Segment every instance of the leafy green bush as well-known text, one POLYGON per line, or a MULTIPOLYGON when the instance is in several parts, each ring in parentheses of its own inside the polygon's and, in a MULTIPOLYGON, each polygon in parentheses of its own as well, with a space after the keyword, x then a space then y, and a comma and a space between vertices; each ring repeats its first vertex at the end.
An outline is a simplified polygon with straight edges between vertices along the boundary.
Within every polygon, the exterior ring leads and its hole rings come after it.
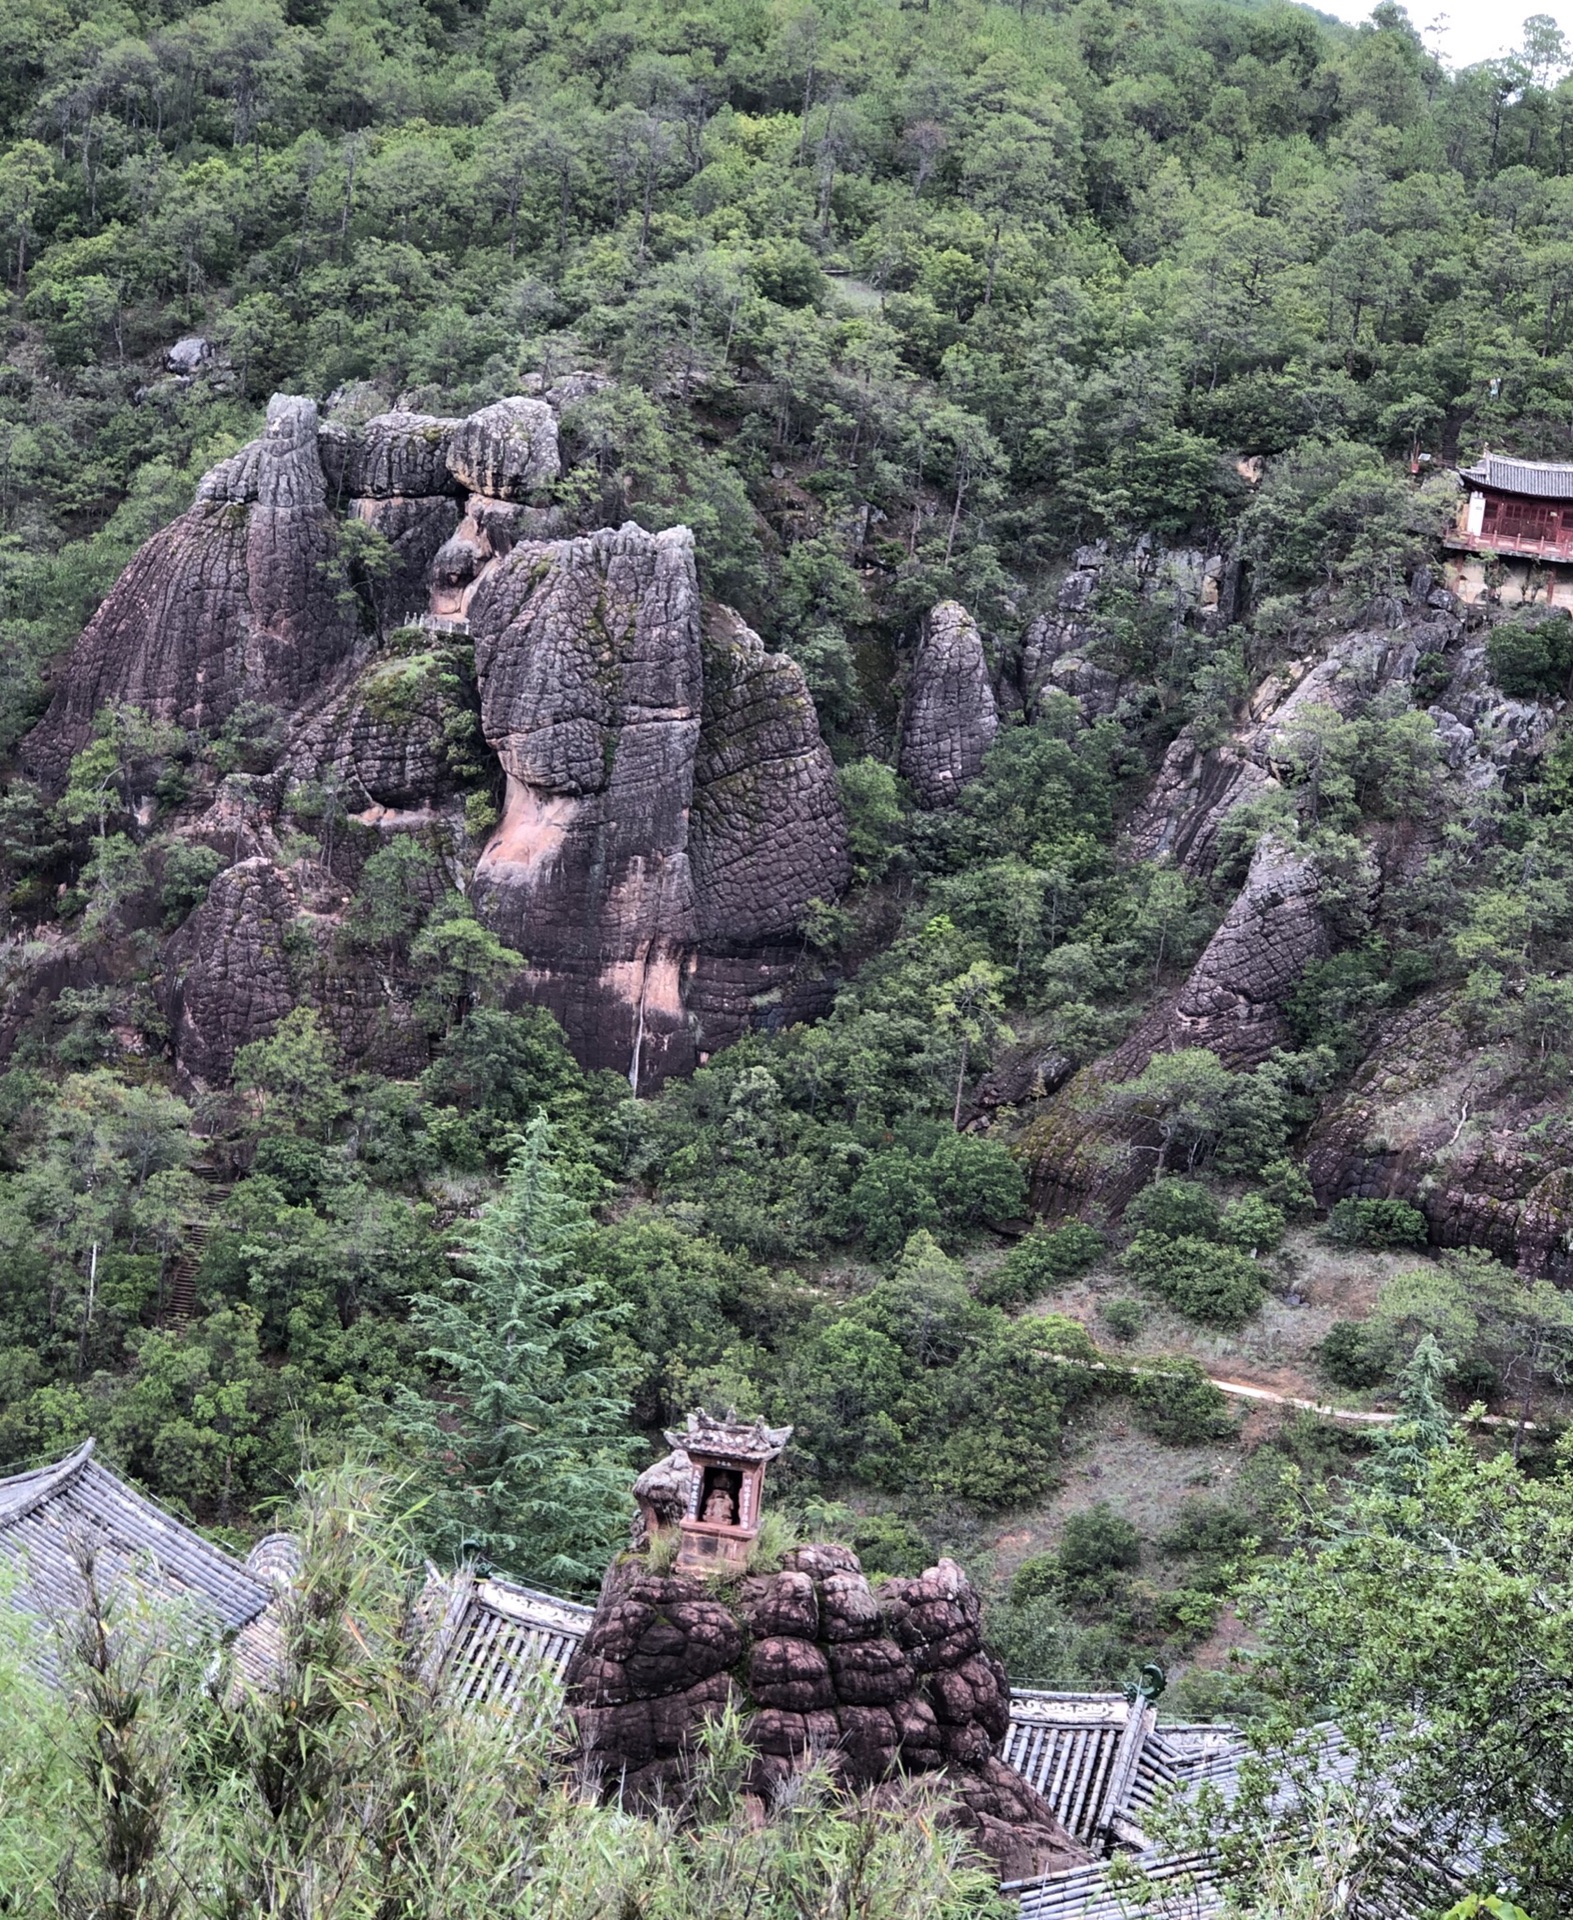
POLYGON ((1224 1501, 1193 1499, 1186 1502, 1170 1529, 1160 1538, 1159 1545, 1163 1552, 1178 1557, 1216 1564, 1233 1559, 1257 1530, 1251 1516, 1240 1507, 1224 1501))
POLYGON ((1055 1557, 1061 1577, 1069 1584, 1083 1582, 1114 1571, 1134 1569, 1141 1561, 1141 1539, 1131 1521, 1113 1511, 1105 1501, 1067 1518, 1055 1557))
POLYGON ((1262 1305, 1263 1289, 1255 1263, 1237 1250, 1189 1236, 1168 1238, 1152 1233, 1140 1233, 1122 1257, 1124 1269, 1188 1317, 1208 1325, 1231 1329, 1242 1325, 1262 1305))
POLYGON ((980 1281, 977 1290, 979 1300, 1006 1309, 1014 1308, 1087 1271, 1102 1254, 1106 1245, 1101 1232, 1084 1222, 1070 1221, 1053 1230, 1038 1228, 1013 1247, 1002 1264, 980 1281))
POLYGON ((870 1576, 887 1575, 900 1578, 916 1577, 934 1562, 934 1551, 924 1534, 912 1523, 893 1515, 870 1515, 859 1518, 851 1534, 850 1544, 861 1560, 864 1572, 870 1576))
POLYGON ((1165 1700, 1165 1706, 1191 1722, 1243 1724, 1264 1717, 1270 1706, 1267 1696, 1252 1683, 1247 1672, 1191 1667, 1178 1679, 1165 1700))
POLYGON ((1118 1297, 1102 1303, 1099 1315, 1117 1340, 1127 1342, 1136 1338, 1145 1322, 1146 1314, 1141 1302, 1129 1297, 1118 1297))
POLYGON ((1414 1207, 1395 1199, 1346 1199, 1338 1202, 1330 1212, 1325 1230, 1328 1240, 1346 1246, 1378 1250, 1427 1244, 1428 1232, 1425 1216, 1414 1207))
POLYGON ((1217 1237, 1220 1221, 1220 1209, 1216 1199, 1201 1183, 1181 1178, 1158 1178, 1136 1195, 1125 1211, 1124 1219, 1127 1227, 1137 1233, 1171 1238, 1188 1237, 1207 1240, 1217 1237))
POLYGON ((1314 1212, 1316 1203, 1308 1172, 1303 1165, 1288 1158, 1279 1158, 1262 1166, 1260 1174, 1265 1198, 1282 1211, 1287 1218, 1300 1218, 1314 1212))
POLYGON ((1061 1566, 1057 1554, 1051 1552, 1031 1556, 1021 1563, 1012 1578, 1009 1595, 1012 1606, 1020 1607, 1042 1598, 1057 1595, 1060 1585, 1061 1566))
POLYGON ((1172 1445, 1195 1445, 1234 1437, 1237 1423, 1225 1395, 1214 1386, 1198 1363, 1185 1358, 1171 1358, 1163 1363, 1163 1371, 1138 1376, 1132 1391, 1133 1412, 1138 1424, 1152 1436, 1172 1445))
POLYGON ((1373 1340, 1370 1331, 1362 1322, 1340 1321, 1333 1326, 1317 1348, 1317 1359, 1322 1372, 1336 1385, 1355 1390, 1372 1388, 1382 1383, 1388 1376, 1389 1360, 1386 1343, 1373 1340))
POLYGON ((1567 692, 1573 673, 1573 620, 1563 613, 1547 618, 1509 621, 1495 627, 1486 640, 1486 657, 1491 676, 1506 695, 1520 699, 1554 698, 1567 692))
POLYGON ((1219 1226, 1219 1237, 1224 1243, 1248 1254, 1275 1250, 1281 1243, 1286 1224, 1284 1215, 1280 1209, 1259 1195, 1248 1194, 1233 1201, 1224 1209, 1219 1226))

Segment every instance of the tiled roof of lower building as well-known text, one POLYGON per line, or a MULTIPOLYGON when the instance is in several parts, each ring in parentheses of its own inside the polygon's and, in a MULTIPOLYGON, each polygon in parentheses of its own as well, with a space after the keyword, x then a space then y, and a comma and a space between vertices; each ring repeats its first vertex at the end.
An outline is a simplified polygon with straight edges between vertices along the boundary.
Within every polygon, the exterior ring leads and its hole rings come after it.
POLYGON ((237 1631, 260 1615, 273 1595, 274 1587, 128 1485, 96 1460, 91 1439, 59 1463, 0 1480, 0 1567, 11 1574, 5 1597, 13 1610, 36 1617, 40 1631, 33 1652, 35 1664, 47 1672, 55 1663, 54 1631, 81 1607, 84 1598, 83 1555, 91 1554, 102 1592, 110 1594, 129 1585, 157 1604, 188 1608, 202 1626, 221 1633, 237 1631))

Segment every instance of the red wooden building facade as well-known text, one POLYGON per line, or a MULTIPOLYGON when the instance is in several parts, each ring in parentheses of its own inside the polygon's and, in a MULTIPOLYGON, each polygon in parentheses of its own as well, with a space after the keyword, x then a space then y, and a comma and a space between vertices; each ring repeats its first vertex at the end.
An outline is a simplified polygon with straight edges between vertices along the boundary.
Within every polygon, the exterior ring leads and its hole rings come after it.
POLYGON ((1531 463, 1486 453, 1477 466, 1460 471, 1468 490, 1455 527, 1447 538, 1449 547, 1530 558, 1573 562, 1573 466, 1531 463))

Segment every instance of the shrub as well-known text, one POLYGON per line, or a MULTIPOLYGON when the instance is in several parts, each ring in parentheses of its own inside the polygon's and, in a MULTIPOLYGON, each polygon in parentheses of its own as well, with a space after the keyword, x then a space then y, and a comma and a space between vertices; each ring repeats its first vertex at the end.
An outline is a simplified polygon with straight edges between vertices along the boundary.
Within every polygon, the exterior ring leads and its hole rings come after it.
POLYGON ((1139 1301, 1129 1297, 1119 1297, 1102 1303, 1100 1316, 1115 1338, 1123 1342, 1133 1340, 1140 1333, 1146 1317, 1145 1310, 1139 1301))
POLYGON ((1010 1310, 1087 1271, 1104 1252, 1105 1241, 1097 1229, 1079 1221, 1071 1221, 1051 1230, 1039 1228, 1019 1241, 1000 1266, 980 1280, 977 1296, 987 1304, 1010 1310))
POLYGON ((1422 1212, 1404 1202, 1392 1199, 1345 1199, 1337 1203, 1330 1212, 1326 1229, 1327 1239, 1343 1245, 1376 1250, 1425 1245, 1428 1237, 1427 1223, 1422 1212))
POLYGON ((1009 1597, 1012 1607, 1023 1607, 1034 1601, 1055 1595, 1059 1592, 1061 1568, 1058 1557, 1051 1552, 1029 1557, 1021 1563, 1011 1581, 1009 1597))
POLYGON ((1505 694, 1518 699, 1553 698, 1567 691, 1573 668, 1573 623, 1564 613, 1536 620, 1516 620, 1496 626, 1486 640, 1486 657, 1491 676, 1505 694))
POLYGON ((1002 1143, 959 1133, 947 1133, 935 1148, 928 1162, 931 1189, 946 1226, 963 1229, 983 1221, 1007 1220, 1021 1213, 1026 1203, 1026 1184, 1022 1169, 1002 1143))
POLYGON ((1360 1322, 1342 1321, 1334 1325, 1317 1348, 1317 1359, 1323 1373, 1337 1385, 1356 1390, 1375 1387, 1385 1379, 1389 1370, 1386 1343, 1374 1340, 1369 1329, 1360 1322))
POLYGON ((1141 1561, 1140 1537, 1133 1525, 1104 1502, 1067 1518, 1055 1558, 1063 1580, 1078 1583, 1113 1571, 1135 1569, 1141 1561))
POLYGON ((1141 1191, 1130 1203, 1124 1217, 1126 1226, 1138 1234, 1211 1239, 1216 1236, 1221 1221, 1217 1200, 1198 1182, 1177 1178, 1159 1178, 1141 1191))
POLYGON ((1189 1318, 1210 1325, 1231 1329, 1242 1325, 1260 1306, 1264 1292, 1256 1267, 1246 1254, 1194 1237, 1165 1238, 1152 1233, 1140 1233, 1124 1255, 1121 1263, 1132 1276, 1150 1287, 1189 1318))
POLYGON ((910 1522, 893 1515, 869 1515, 858 1518, 849 1543, 859 1556, 866 1574, 905 1578, 919 1576, 933 1563, 934 1553, 925 1535, 910 1522))
POLYGON ((1198 1445, 1235 1436, 1236 1420, 1225 1396, 1215 1387, 1198 1364, 1182 1357, 1164 1362, 1164 1371, 1139 1376, 1133 1389, 1133 1411, 1138 1424, 1153 1437, 1172 1445, 1198 1445))
POLYGON ((1314 1212, 1316 1202, 1307 1171, 1301 1164, 1286 1157, 1269 1162, 1262 1167, 1260 1176, 1265 1197, 1289 1218, 1300 1218, 1314 1212))
POLYGON ((1261 1718, 1268 1712, 1270 1703, 1261 1690, 1253 1685, 1246 1674, 1193 1667, 1187 1670, 1174 1685, 1165 1704, 1175 1713, 1197 1722, 1219 1721, 1238 1724, 1261 1718))
POLYGON ((1281 1210, 1260 1195, 1248 1194, 1230 1203, 1224 1210, 1219 1224, 1219 1237, 1224 1243, 1248 1254, 1273 1251, 1281 1244, 1286 1222, 1281 1210))
POLYGON ((852 1217, 861 1224, 869 1250, 880 1259, 896 1254, 913 1230, 941 1225, 940 1210, 934 1194, 928 1167, 903 1148, 894 1148, 871 1156, 851 1188, 849 1203, 852 1217))
POLYGON ((1165 1553, 1178 1557, 1217 1562, 1233 1558, 1256 1531, 1253 1521, 1243 1509, 1226 1502, 1193 1498, 1182 1507, 1173 1525, 1158 1543, 1165 1553))

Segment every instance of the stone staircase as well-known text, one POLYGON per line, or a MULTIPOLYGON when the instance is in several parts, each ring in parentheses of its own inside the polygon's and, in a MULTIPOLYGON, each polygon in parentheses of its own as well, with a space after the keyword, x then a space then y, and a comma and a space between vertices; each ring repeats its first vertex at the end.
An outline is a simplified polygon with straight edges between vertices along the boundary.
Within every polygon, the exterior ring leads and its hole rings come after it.
POLYGON ((212 1163, 196 1163, 190 1170, 206 1186, 209 1196, 209 1212, 188 1225, 182 1250, 165 1277, 161 1292, 161 1304, 156 1323, 162 1330, 175 1331, 188 1324, 196 1313, 196 1282, 212 1227, 212 1214, 232 1190, 233 1181, 227 1171, 212 1163))

